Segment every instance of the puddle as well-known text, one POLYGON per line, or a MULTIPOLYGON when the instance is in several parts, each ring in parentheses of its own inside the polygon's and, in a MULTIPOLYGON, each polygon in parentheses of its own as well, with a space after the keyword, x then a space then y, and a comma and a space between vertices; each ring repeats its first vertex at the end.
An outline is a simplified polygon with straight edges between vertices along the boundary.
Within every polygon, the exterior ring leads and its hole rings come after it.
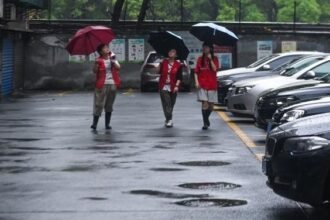
POLYGON ((102 197, 85 197, 80 199, 84 200, 88 200, 97 201, 101 201, 108 200, 108 198, 102 197))
POLYGON ((18 157, 25 156, 29 153, 25 152, 0 152, 0 157, 18 157))
POLYGON ((31 147, 11 147, 11 149, 20 150, 36 151, 45 151, 54 150, 51 148, 47 148, 31 147))
POLYGON ((182 188, 194 189, 205 190, 225 190, 239 188, 242 186, 240 185, 231 183, 223 182, 206 182, 204 183, 187 183, 179 185, 178 186, 182 188))
POLYGON ((88 165, 84 166, 72 165, 74 166, 70 166, 61 170, 61 171, 66 172, 83 172, 95 170, 97 167, 92 165, 88 165))
POLYGON ((210 196, 207 194, 187 194, 177 193, 165 192, 150 190, 135 190, 128 192, 135 195, 145 195, 158 197, 163 198, 177 199, 194 198, 204 198, 210 196))
POLYGON ((187 200, 176 202, 175 204, 188 207, 230 207, 246 205, 247 203, 248 202, 244 200, 240 200, 222 199, 196 199, 192 200, 187 200))
POLYGON ((0 173, 7 173, 16 174, 20 173, 35 172, 47 172, 51 171, 45 168, 37 167, 28 167, 12 166, 7 166, 5 167, 0 167, 0 173))
POLYGON ((177 164, 185 166, 204 166, 208 167, 213 166, 221 166, 230 165, 230 163, 229 162, 217 161, 188 161, 186 162, 181 162, 177 163, 177 164))
POLYGON ((149 169, 153 171, 164 172, 176 172, 185 171, 188 169, 176 168, 151 168, 153 169, 149 169))
POLYGON ((43 140, 47 140, 45 139, 30 138, 3 138, 3 140, 10 141, 26 142, 31 142, 43 140))
POLYGON ((159 149, 165 149, 163 150, 172 149, 174 148, 162 145, 156 145, 152 148, 159 149))

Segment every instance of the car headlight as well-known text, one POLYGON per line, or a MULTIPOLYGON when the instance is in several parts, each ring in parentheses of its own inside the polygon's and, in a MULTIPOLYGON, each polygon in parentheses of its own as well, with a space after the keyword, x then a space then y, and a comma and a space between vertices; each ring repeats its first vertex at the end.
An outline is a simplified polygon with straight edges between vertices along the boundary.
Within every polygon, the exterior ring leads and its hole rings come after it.
POLYGON ((304 110, 294 110, 290 111, 286 113, 282 116, 281 121, 286 122, 290 122, 302 117, 305 113, 304 110))
POLYGON ((276 99, 276 104, 277 106, 281 106, 289 102, 291 102, 297 99, 296 98, 295 96, 289 96, 287 97, 281 97, 276 99))
POLYGON ((247 86, 238 88, 237 87, 236 94, 243 94, 248 93, 248 91, 252 89, 254 86, 247 86))
POLYGON ((315 137, 307 137, 291 138, 287 139, 284 143, 284 145, 283 150, 287 152, 294 153, 302 153, 321 149, 330 145, 330 141, 326 139, 319 137, 315 137))
POLYGON ((219 80, 219 84, 222 86, 226 86, 230 85, 234 83, 234 81, 230 80, 219 80))

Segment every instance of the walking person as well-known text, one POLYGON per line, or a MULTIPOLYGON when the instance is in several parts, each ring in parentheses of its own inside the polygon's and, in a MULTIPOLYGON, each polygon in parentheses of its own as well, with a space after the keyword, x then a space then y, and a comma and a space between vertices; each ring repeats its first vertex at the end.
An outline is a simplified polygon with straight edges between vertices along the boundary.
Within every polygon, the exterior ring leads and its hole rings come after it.
POLYGON ((206 131, 210 126, 210 122, 209 118, 213 110, 214 105, 217 101, 217 79, 216 74, 219 68, 220 68, 220 64, 218 58, 214 54, 213 48, 213 44, 205 42, 203 45, 203 55, 198 58, 195 70, 195 79, 196 87, 198 90, 198 99, 202 104, 203 127, 201 128, 206 131))
POLYGON ((182 69, 180 61, 176 60, 177 56, 177 52, 175 49, 171 49, 168 53, 168 57, 163 60, 160 64, 160 72, 159 87, 161 100, 164 113, 165 117, 165 126, 168 128, 173 127, 173 111, 179 89, 180 84, 182 80, 182 69))
POLYGON ((102 44, 97 47, 97 51, 100 56, 96 60, 94 66, 93 71, 96 75, 96 80, 94 96, 93 123, 91 126, 91 129, 96 130, 99 119, 102 113, 103 109, 105 110, 105 127, 107 130, 111 129, 110 122, 113 110, 113 105, 116 97, 116 93, 117 89, 120 85, 120 81, 119 74, 120 65, 115 56, 110 50, 107 44, 102 44))

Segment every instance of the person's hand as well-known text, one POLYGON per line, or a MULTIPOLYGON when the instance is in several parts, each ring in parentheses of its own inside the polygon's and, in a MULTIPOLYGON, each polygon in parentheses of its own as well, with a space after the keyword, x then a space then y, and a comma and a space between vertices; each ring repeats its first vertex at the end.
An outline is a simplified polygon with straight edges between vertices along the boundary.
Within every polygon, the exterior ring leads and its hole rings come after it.
POLYGON ((200 86, 198 81, 196 81, 195 84, 196 89, 200 89, 200 86))
POLYGON ((207 57, 209 57, 207 58, 211 60, 212 59, 212 55, 210 54, 209 53, 207 57))
POLYGON ((177 86, 175 86, 174 91, 174 93, 177 93, 179 91, 179 87, 177 86))

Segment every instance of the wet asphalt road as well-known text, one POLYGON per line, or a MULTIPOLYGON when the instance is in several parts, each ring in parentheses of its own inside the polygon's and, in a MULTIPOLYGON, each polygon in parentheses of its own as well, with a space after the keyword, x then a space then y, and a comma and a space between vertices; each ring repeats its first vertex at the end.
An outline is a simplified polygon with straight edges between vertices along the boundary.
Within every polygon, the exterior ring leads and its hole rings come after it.
MULTIPOLYGON (((217 114, 212 114, 212 129, 207 131, 201 131, 201 122, 200 105, 195 100, 195 94, 179 94, 174 117, 175 128, 167 129, 162 126, 164 121, 158 94, 145 94, 126 92, 117 96, 112 123, 113 131, 104 130, 104 119, 101 118, 97 132, 92 132, 89 128, 91 123, 92 93, 51 93, 35 94, 26 98, 0 103, 0 220, 56 220, 60 219, 81 220, 101 219, 122 220, 162 220, 257 219, 316 219, 314 210, 308 207, 301 209, 296 203, 277 196, 265 185, 266 178, 261 171, 261 164, 217 114)), ((259 139, 263 134, 257 134, 259 139)))

